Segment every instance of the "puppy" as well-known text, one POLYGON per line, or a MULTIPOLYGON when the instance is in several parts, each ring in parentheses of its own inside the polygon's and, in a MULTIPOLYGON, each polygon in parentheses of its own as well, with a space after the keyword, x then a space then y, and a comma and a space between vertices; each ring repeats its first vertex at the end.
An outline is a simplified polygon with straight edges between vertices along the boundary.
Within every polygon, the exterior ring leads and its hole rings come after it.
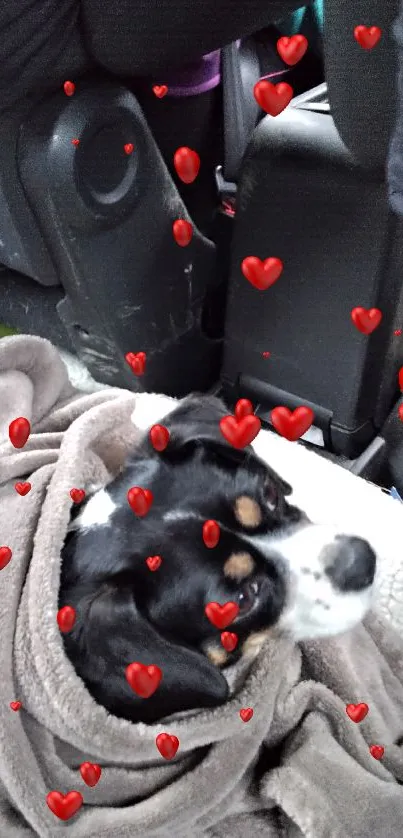
POLYGON ((376 562, 375 554, 366 541, 311 524, 303 512, 287 501, 293 489, 249 448, 238 450, 226 442, 220 430, 219 420, 229 412, 218 398, 193 395, 183 400, 162 422, 170 432, 169 444, 162 453, 155 452, 147 433, 119 476, 76 511, 63 548, 59 606, 72 605, 77 611, 76 625, 64 638, 66 653, 93 697, 115 715, 136 722, 153 723, 173 713, 196 708, 219 706, 227 700, 230 691, 223 670, 243 655, 254 658, 269 633, 290 632, 296 641, 343 632, 361 620, 370 605, 376 562), (145 700, 136 695, 124 676, 127 665, 135 661, 160 667, 164 677, 153 696, 145 700), (227 629, 239 637, 236 649, 228 654, 221 643, 220 632, 207 618, 204 607, 211 602, 222 604, 232 601, 240 607, 237 617, 227 629), (154 501, 147 515, 139 518, 128 505, 127 491, 134 486, 151 489, 154 501), (203 523, 210 518, 220 525, 218 546, 209 549, 203 542, 203 523), (163 560, 158 570, 151 572, 145 559, 156 554, 163 560))

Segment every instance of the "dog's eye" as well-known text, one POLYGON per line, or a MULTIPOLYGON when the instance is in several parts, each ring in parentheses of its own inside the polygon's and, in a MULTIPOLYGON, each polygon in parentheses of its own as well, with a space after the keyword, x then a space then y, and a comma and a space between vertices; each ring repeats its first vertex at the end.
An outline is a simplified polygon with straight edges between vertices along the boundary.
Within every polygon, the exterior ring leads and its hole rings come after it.
POLYGON ((274 484, 267 484, 265 491, 265 501, 267 506, 270 511, 275 511, 279 503, 279 494, 277 488, 274 484))
POLYGON ((238 602, 241 614, 242 614, 250 610, 253 606, 259 592, 259 586, 257 582, 248 582, 242 588, 238 595, 238 602))

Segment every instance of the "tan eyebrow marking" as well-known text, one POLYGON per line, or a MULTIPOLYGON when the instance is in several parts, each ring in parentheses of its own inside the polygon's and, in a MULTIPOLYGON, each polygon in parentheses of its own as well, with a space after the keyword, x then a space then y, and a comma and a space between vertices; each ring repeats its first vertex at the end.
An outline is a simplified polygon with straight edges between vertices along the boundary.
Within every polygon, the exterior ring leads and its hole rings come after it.
POLYGON ((236 518, 242 526, 249 528, 256 528, 262 521, 262 511, 258 503, 248 496, 241 496, 236 499, 234 511, 236 518))
POLYGON ((227 653, 224 648, 221 648, 215 645, 210 645, 205 648, 205 654, 213 664, 218 667, 222 667, 227 661, 228 657, 227 653))
POLYGON ((225 576, 240 582, 251 575, 255 568, 255 563, 251 555, 246 552, 242 552, 238 553, 233 553, 226 561, 223 568, 225 576))

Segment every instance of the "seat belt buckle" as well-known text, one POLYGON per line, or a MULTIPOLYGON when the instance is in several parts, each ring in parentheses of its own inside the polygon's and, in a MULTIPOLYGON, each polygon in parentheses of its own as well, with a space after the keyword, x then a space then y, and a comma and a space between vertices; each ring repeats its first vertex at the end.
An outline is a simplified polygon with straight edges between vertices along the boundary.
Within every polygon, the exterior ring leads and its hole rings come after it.
POLYGON ((220 210, 226 215, 230 217, 234 217, 236 213, 236 206, 237 184, 225 180, 223 172, 223 167, 220 165, 215 168, 215 181, 220 203, 220 210))

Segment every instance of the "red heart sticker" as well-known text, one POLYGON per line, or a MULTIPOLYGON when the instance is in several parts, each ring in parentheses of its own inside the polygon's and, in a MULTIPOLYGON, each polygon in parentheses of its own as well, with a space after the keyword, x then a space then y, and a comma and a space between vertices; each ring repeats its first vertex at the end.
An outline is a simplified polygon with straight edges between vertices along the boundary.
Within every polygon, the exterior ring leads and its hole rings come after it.
POLYGON ((63 87, 65 94, 66 95, 70 97, 74 95, 75 89, 75 85, 73 82, 69 81, 65 81, 63 87))
POLYGON ((77 138, 73 138, 71 141, 72 144, 77 147, 80 143, 80 140, 77 138))
MULTIPOLYGON (((399 418, 402 422, 403 420, 403 404, 399 406, 398 411, 399 418)), ((1 547, 0 549, 0 570, 1 568, 1 547)))
POLYGON ((268 358, 270 357, 271 353, 267 351, 264 351, 262 354, 263 358, 267 359, 268 358))
POLYGON ((125 360, 129 365, 135 375, 139 376, 143 375, 145 371, 146 357, 146 353, 142 352, 135 353, 131 352, 127 352, 125 356, 125 360))
POLYGON ((0 546, 0 571, 4 569, 8 564, 10 561, 12 557, 12 552, 10 548, 6 546, 0 546))
POLYGON ((175 756, 179 747, 179 740, 176 736, 165 733, 160 733, 156 738, 156 744, 158 749, 160 753, 165 759, 170 760, 175 756))
POLYGON ((156 451, 161 452, 166 449, 169 441, 170 435, 168 430, 166 427, 159 424, 156 424, 151 427, 149 434, 150 439, 151 443, 156 451))
POLYGON ((154 556, 150 556, 146 559, 146 563, 150 571, 154 572, 158 570, 162 563, 162 559, 160 556, 156 555, 154 556))
POLYGON ((78 504, 82 502, 84 500, 86 492, 82 489, 76 488, 72 488, 70 491, 70 496, 73 501, 73 502, 78 504))
POLYGON ((248 415, 239 420, 235 417, 230 415, 220 419, 220 429, 225 439, 237 449, 241 449, 247 446, 255 439, 261 428, 261 422, 259 418, 254 415, 248 415))
POLYGON ((19 701, 11 701, 9 706, 14 712, 18 712, 22 707, 22 703, 19 701))
POLYGON ((80 765, 80 772, 83 780, 87 786, 91 787, 95 787, 99 781, 102 771, 101 767, 97 764, 89 762, 85 762, 80 765))
POLYGON ((153 92, 156 97, 160 99, 164 97, 168 92, 168 86, 166 85, 154 85, 152 88, 153 92))
POLYGON ((266 290, 278 280, 283 270, 283 263, 278 257, 269 257, 263 260, 255 256, 251 256, 244 258, 241 264, 241 269, 244 276, 253 286, 259 290, 266 290))
POLYGON ((83 797, 78 791, 70 791, 68 794, 64 795, 58 791, 52 791, 46 796, 46 801, 49 808, 60 820, 67 821, 73 817, 76 814, 83 804, 83 797))
POLYGON ((399 383, 399 387, 402 392, 403 390, 403 365, 399 370, 398 377, 399 383))
POLYGON ((308 46, 308 39, 303 35, 297 34, 290 37, 282 37, 277 40, 277 50, 280 56, 285 63, 290 66, 293 66, 299 62, 306 53, 308 46))
POLYGON ((346 712, 349 717, 353 722, 358 723, 364 719, 368 713, 369 709, 368 705, 365 703, 361 703, 357 704, 350 704, 346 705, 346 712))
POLYGON ((271 420, 274 427, 281 435, 290 441, 297 441, 311 426, 314 419, 314 413, 309 407, 301 406, 292 411, 284 406, 275 407, 271 412, 271 420))
POLYGON ((368 335, 372 333, 380 324, 382 317, 382 312, 376 308, 367 309, 362 307, 355 307, 351 312, 351 317, 354 324, 361 333, 368 335))
POLYGON ((354 30, 354 37, 361 47, 365 49, 370 50, 374 48, 381 38, 382 32, 380 28, 376 26, 372 26, 368 27, 363 25, 357 25, 354 30))
POLYGON ((198 175, 200 167, 200 158, 196 151, 193 150, 188 147, 179 147, 174 155, 174 166, 179 178, 185 183, 188 184, 192 184, 198 175))
POLYGON ((124 150, 127 155, 131 155, 134 149, 134 145, 131 143, 126 143, 124 146, 124 150))
POLYGON ((132 510, 140 517, 144 517, 148 512, 151 507, 153 500, 153 495, 150 490, 137 487, 131 487, 127 493, 127 499, 132 510))
POLYGON ((254 712, 252 708, 244 708, 239 711, 239 714, 243 722, 248 722, 252 717, 254 712))
POLYGON ((238 643, 238 638, 237 634, 230 632, 221 632, 221 641, 222 645, 227 652, 232 652, 236 647, 238 643))
POLYGON ((262 110, 274 117, 280 114, 287 106, 293 97, 293 88, 288 84, 284 82, 274 84, 264 78, 256 83, 253 90, 255 99, 262 110))
POLYGON ((210 622, 216 627, 220 629, 225 629, 235 620, 239 612, 239 605, 236 603, 231 601, 221 605, 216 602, 211 602, 206 605, 205 609, 205 613, 210 622))
POLYGON ((383 759, 382 758, 385 750, 383 746, 375 745, 371 745, 373 746, 370 746, 369 750, 372 756, 377 760, 383 759))
POLYGON ((178 219, 173 222, 173 235, 176 242, 180 247, 185 247, 189 244, 192 239, 193 233, 193 227, 191 223, 185 220, 178 219))
POLYGON ((142 698, 149 698, 157 689, 162 679, 163 674, 160 668, 154 665, 146 666, 138 662, 133 662, 127 666, 125 672, 127 681, 135 693, 142 698))
POLYGON ((236 404, 234 412, 237 419, 241 419, 245 416, 253 414, 253 406, 249 399, 239 399, 236 404))
POLYGON ((20 496, 26 496, 32 488, 31 483, 27 482, 17 482, 14 487, 17 492, 20 496))
POLYGON ((15 448, 20 449, 24 447, 29 437, 31 430, 30 422, 24 417, 18 417, 9 424, 9 438, 12 444, 15 448))
POLYGON ((402 330, 401 329, 397 329, 394 331, 394 335, 397 336, 401 336, 402 332, 402 330))
POLYGON ((206 547, 211 549, 216 547, 218 543, 220 536, 220 527, 218 523, 211 519, 206 521, 203 525, 203 529, 202 534, 204 543, 206 547))
POLYGON ((75 623, 76 617, 76 610, 71 606, 67 605, 58 610, 57 616, 57 621, 59 628, 62 633, 66 633, 71 631, 75 623))

